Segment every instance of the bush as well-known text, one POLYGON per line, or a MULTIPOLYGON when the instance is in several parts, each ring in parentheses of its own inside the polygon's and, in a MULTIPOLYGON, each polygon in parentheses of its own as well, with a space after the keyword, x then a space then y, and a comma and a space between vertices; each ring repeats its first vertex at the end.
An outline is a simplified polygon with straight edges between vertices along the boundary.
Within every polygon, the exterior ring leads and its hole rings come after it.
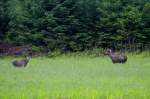
POLYGON ((48 57, 56 57, 62 55, 61 51, 57 50, 56 50, 52 52, 48 52, 48 57))

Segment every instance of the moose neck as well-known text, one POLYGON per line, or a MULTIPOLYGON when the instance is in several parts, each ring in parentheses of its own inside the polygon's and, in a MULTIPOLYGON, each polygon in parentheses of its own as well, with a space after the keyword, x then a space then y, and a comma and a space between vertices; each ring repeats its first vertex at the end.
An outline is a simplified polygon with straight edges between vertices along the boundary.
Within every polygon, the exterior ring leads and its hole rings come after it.
POLYGON ((110 52, 109 55, 111 57, 115 56, 114 55, 114 53, 110 52))
POLYGON ((30 57, 28 57, 24 58, 28 61, 30 60, 30 57))

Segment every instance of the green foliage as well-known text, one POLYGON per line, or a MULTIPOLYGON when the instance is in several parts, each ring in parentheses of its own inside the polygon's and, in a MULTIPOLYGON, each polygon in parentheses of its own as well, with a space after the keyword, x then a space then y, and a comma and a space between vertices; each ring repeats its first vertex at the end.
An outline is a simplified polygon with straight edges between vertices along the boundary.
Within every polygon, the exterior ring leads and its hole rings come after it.
POLYGON ((48 53, 48 57, 50 58, 55 57, 57 57, 63 54, 58 50, 55 51, 51 52, 48 53))
POLYGON ((146 38, 145 43, 148 42, 150 42, 150 38, 149 40, 150 36, 150 26, 149 28, 150 24, 150 2, 146 2, 148 3, 145 3, 143 10, 143 22, 144 26, 143 33, 145 34, 146 38))
POLYGON ((7 8, 8 10, 8 0, 1 0, 0 3, 0 41, 6 40, 4 38, 6 34, 6 31, 8 31, 8 26, 9 20, 8 13, 7 8))
POLYGON ((35 52, 40 52, 42 49, 42 47, 36 46, 32 46, 32 51, 35 52))
POLYGON ((72 51, 79 51, 88 50, 92 49, 96 47, 99 48, 103 47, 104 48, 112 47, 119 48, 124 48, 123 44, 127 44, 131 46, 138 43, 143 44, 150 42, 150 24, 149 20, 150 20, 149 14, 150 4, 149 0, 127 0, 129 1, 123 0, 41 0, 0 0, 0 38, 7 42, 11 42, 19 44, 31 44, 31 43, 35 46, 43 46, 43 47, 51 50, 72 51))

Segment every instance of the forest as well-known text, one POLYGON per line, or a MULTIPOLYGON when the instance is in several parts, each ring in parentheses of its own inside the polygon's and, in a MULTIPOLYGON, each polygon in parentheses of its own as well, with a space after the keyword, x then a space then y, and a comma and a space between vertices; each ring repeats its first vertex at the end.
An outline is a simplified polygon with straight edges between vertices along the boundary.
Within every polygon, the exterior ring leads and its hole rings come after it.
POLYGON ((0 42, 6 42, 18 45, 22 45, 31 44, 37 48, 42 49, 57 50, 76 51, 80 51, 89 50, 95 48, 112 48, 110 47, 119 48, 125 48, 127 44, 128 46, 136 45, 140 45, 144 46, 146 44, 150 44, 150 0, 0 0, 0 42))
POLYGON ((0 99, 150 99, 150 0, 0 0, 0 99))

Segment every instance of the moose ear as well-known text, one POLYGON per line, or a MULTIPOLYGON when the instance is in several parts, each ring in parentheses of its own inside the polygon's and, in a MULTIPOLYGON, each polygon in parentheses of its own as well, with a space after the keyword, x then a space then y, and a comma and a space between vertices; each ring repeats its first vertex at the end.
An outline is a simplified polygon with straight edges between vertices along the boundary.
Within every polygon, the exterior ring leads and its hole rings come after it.
POLYGON ((112 49, 107 50, 109 51, 110 54, 112 51, 112 49))

